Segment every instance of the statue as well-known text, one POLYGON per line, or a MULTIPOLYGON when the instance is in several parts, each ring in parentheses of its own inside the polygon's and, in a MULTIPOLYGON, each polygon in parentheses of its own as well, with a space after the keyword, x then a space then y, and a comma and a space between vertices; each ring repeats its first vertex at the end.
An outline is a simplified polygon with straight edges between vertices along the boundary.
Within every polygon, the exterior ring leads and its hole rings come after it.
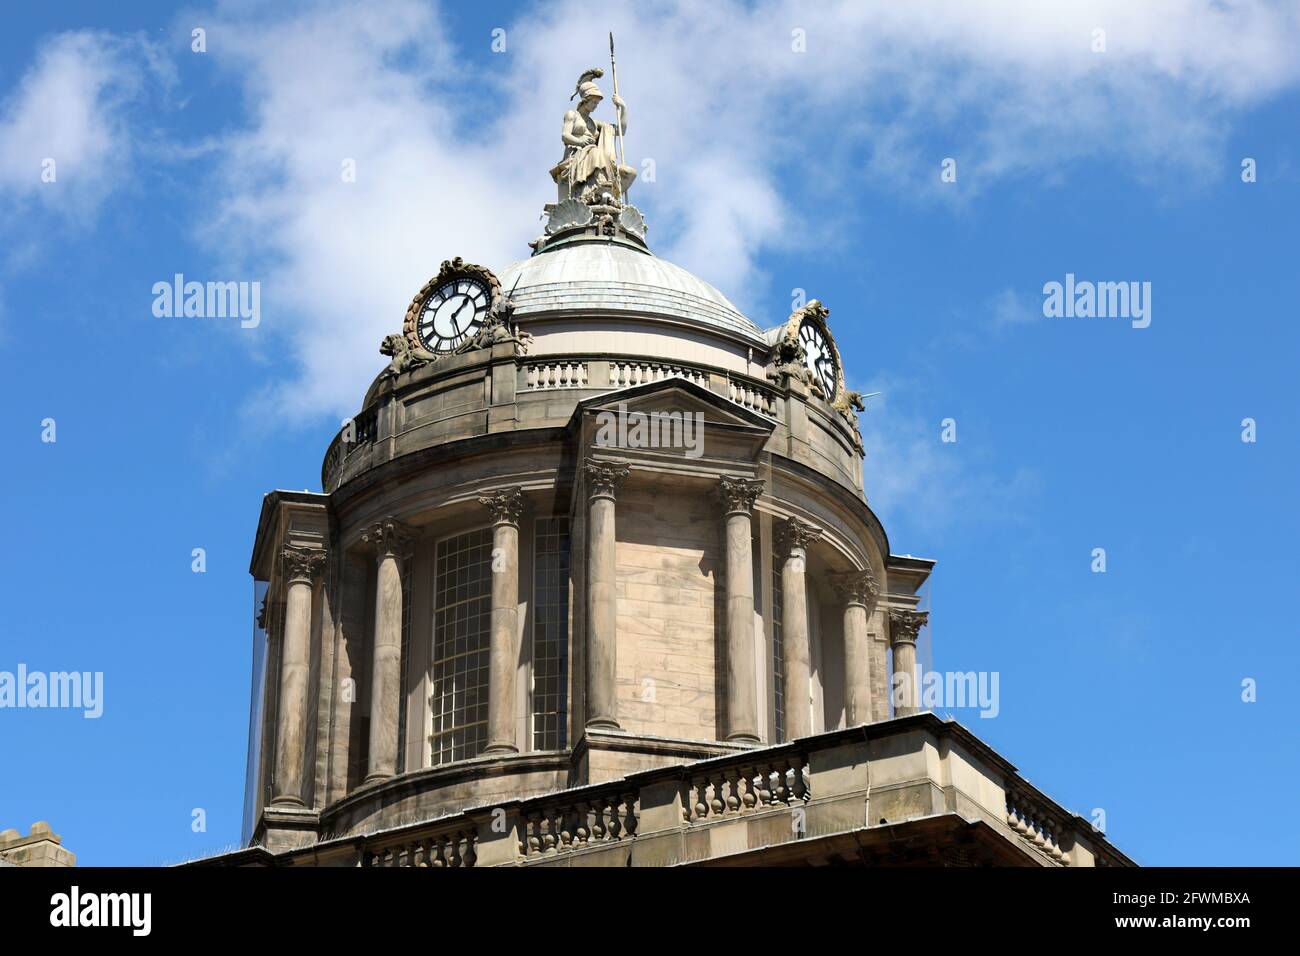
POLYGON ((382 374, 395 376, 433 363, 435 359, 431 356, 423 355, 413 349, 404 333, 396 333, 385 336, 380 347, 380 354, 391 356, 392 361, 382 374))
POLYGON ((561 135, 565 148, 564 157, 550 172, 558 188, 558 203, 570 199, 577 199, 589 205, 621 205, 637 172, 631 167, 619 163, 615 143, 627 130, 627 112, 625 103, 615 90, 613 103, 617 111, 617 125, 594 119, 591 114, 604 97, 595 80, 605 74, 601 68, 591 68, 579 77, 573 97, 579 100, 577 107, 565 112, 561 135))

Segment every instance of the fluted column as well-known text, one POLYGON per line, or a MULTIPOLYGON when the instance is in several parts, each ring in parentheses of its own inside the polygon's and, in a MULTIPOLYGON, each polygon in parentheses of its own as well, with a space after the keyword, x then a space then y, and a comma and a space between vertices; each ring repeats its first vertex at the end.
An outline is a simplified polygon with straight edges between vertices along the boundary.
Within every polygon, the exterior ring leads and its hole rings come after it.
POLYGON ((586 667, 588 680, 587 726, 618 729, 616 697, 616 655, 617 631, 615 500, 618 488, 629 473, 629 466, 588 461, 584 466, 589 499, 589 552, 587 558, 587 629, 586 667))
POLYGON ((524 508, 522 489, 515 487, 479 496, 479 501, 490 510, 493 519, 492 588, 490 631, 490 656, 487 754, 505 754, 518 752, 516 729, 516 678, 518 665, 519 520, 524 508))
POLYGON ((286 547, 281 555, 283 573, 287 581, 286 606, 281 652, 273 805, 288 806, 304 806, 303 793, 308 694, 311 617, 314 581, 324 566, 326 552, 319 549, 286 547))
POLYGON ((868 620, 875 607, 879 592, 874 575, 869 567, 864 570, 841 573, 832 576, 832 583, 843 602, 844 700, 846 726, 853 726, 870 722, 872 709, 868 620))
POLYGON ((725 532, 725 575, 727 602, 726 638, 727 655, 726 670, 726 740, 756 742, 760 739, 757 722, 756 661, 754 639, 754 604, 751 538, 753 504, 762 491, 763 481, 723 476, 719 481, 718 494, 724 508, 725 532))
POLYGON ((377 576, 372 654, 368 773, 366 783, 391 777, 395 772, 398 747, 399 708, 403 706, 400 683, 402 604, 402 568, 403 552, 413 535, 409 528, 392 517, 386 517, 363 533, 362 542, 375 550, 377 561, 377 576))
POLYGON ((785 735, 788 740, 808 736, 813 733, 811 700, 811 665, 809 623, 805 581, 808 545, 822 536, 822 531, 792 516, 780 526, 777 537, 779 554, 783 556, 781 569, 782 607, 782 634, 785 700, 785 735))
POLYGON ((920 628, 928 622, 928 612, 891 609, 889 613, 890 639, 893 657, 893 664, 895 703, 895 716, 905 716, 919 712, 920 690, 916 654, 916 641, 920 628))

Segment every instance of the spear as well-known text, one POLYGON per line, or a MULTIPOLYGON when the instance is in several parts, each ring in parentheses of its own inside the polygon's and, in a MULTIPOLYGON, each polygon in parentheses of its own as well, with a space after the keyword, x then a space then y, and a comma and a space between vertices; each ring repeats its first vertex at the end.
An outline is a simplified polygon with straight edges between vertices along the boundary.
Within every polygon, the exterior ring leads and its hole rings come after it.
MULTIPOLYGON (((615 127, 619 151, 619 167, 625 166, 625 149, 623 137, 621 117, 616 110, 616 123, 615 127)), ((614 48, 614 39, 611 31, 609 35, 613 96, 618 97, 617 73, 614 48)), ((621 169, 616 172, 617 191, 621 202, 621 169)))

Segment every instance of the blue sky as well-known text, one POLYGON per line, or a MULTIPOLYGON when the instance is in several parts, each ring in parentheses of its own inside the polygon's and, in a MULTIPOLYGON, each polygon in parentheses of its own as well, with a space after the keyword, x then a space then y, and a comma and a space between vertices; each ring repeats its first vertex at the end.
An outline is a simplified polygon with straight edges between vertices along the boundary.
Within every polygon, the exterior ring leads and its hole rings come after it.
POLYGON ((1085 815, 1100 807, 1115 843, 1143 864, 1296 864, 1300 837, 1245 810, 1300 784, 1294 701, 1300 413, 1295 399, 1300 201, 1300 10, 1296 3, 1076 3, 935 3, 914 4, 638 6, 615 4, 595 23, 588 5, 273 5, 60 4, 8 15, 0 44, 0 380, 8 518, 0 669, 104 671, 104 716, 57 710, 0 710, 0 829, 48 819, 84 864, 151 864, 189 857, 238 841, 247 727, 252 591, 247 565, 261 497, 270 488, 317 489, 323 450, 383 363, 376 347, 441 260, 458 254, 499 270, 527 253, 559 154, 558 125, 578 72, 605 61, 605 30, 618 36, 620 89, 629 105, 628 157, 656 168, 633 188, 655 251, 709 279, 765 328, 787 316, 794 288, 825 301, 853 388, 884 391, 863 416, 869 500, 884 519, 894 551, 938 559, 930 594, 934 667, 1000 672, 1000 715, 952 712, 1058 802, 1085 815), (154 318, 152 285, 179 272, 192 279, 261 282, 261 321, 154 318), (1151 323, 1043 316, 1043 286, 1070 273, 1083 280, 1151 282, 1151 323), (191 572, 191 550, 206 549, 207 573, 191 572), (957 182, 940 180, 943 159, 957 160, 957 182), (957 442, 940 441, 943 419, 956 420, 957 442), (1106 549, 1106 573, 1091 571, 1093 548, 1106 549), (193 28, 207 30, 205 53, 191 51, 193 28), (1257 421, 1257 441, 1242 442, 1242 419, 1257 421), (206 810, 206 832, 191 831, 193 808, 206 810), (41 182, 43 159, 56 159, 56 181, 41 182), (344 160, 356 161, 357 182, 340 181, 344 160), (55 419, 57 442, 41 441, 45 418, 55 419), (1257 701, 1241 700, 1245 678, 1257 681, 1257 701))

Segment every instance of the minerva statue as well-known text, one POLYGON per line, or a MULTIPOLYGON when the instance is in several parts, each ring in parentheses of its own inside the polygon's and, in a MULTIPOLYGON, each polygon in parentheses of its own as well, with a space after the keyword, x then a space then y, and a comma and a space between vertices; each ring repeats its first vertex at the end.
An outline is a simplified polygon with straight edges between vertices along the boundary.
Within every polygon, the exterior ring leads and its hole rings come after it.
POLYGON ((550 172, 557 185, 559 202, 573 197, 591 205, 603 202, 606 193, 617 206, 624 202, 628 190, 636 175, 635 169, 619 163, 615 143, 627 130, 627 110, 624 102, 617 92, 613 95, 613 103, 617 111, 617 126, 593 118, 591 114, 604 97, 595 79, 605 75, 601 68, 592 68, 581 74, 572 98, 579 99, 577 107, 566 112, 563 119, 562 138, 565 148, 564 157, 550 172))

